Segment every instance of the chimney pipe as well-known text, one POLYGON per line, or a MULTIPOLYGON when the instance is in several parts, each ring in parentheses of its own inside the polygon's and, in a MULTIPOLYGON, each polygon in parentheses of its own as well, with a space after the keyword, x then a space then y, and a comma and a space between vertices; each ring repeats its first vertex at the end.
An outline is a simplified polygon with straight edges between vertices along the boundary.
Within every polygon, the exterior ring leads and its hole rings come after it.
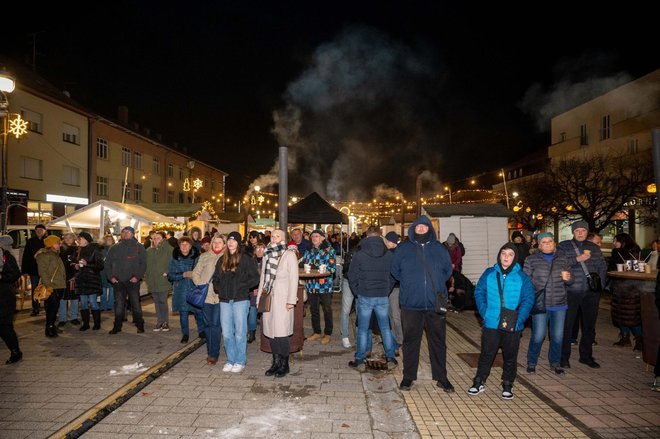
POLYGON ((118 109, 118 118, 119 122, 125 125, 128 125, 128 107, 126 106, 119 106, 118 109))

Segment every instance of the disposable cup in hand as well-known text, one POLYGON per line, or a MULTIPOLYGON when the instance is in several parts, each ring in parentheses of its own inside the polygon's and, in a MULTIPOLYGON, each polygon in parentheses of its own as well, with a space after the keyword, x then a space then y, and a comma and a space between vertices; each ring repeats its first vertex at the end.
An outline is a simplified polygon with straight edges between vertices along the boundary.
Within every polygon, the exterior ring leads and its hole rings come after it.
POLYGON ((326 273, 327 267, 325 264, 321 264, 319 267, 319 273, 324 274, 322 273, 326 273))
POLYGON ((562 280, 567 281, 571 280, 570 279, 570 271, 563 270, 561 273, 562 280))
POLYGON ((308 264, 304 264, 304 272, 306 273, 310 273, 311 271, 311 265, 308 264))
POLYGON ((587 255, 591 255, 591 250, 585 249, 584 248, 583 253, 587 255))

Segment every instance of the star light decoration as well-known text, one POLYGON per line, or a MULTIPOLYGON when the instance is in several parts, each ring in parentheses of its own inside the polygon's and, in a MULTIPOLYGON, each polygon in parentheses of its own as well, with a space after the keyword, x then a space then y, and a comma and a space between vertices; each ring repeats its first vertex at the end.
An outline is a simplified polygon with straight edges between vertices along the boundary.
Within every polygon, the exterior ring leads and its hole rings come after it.
POLYGON ((203 187, 203 181, 199 178, 195 178, 197 179, 193 180, 192 186, 197 190, 198 190, 203 187))
POLYGON ((19 115, 15 115, 17 116, 9 121, 9 133, 15 136, 16 139, 19 139, 21 136, 26 134, 28 130, 29 123, 19 115))

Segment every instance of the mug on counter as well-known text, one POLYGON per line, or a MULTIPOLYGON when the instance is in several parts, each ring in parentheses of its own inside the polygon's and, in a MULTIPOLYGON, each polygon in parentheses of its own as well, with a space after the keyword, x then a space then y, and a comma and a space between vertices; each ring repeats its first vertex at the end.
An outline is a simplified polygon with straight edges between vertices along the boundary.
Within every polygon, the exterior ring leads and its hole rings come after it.
POLYGON ((621 263, 622 264, 616 264, 616 268, 618 272, 623 272, 625 269, 625 264, 621 263))

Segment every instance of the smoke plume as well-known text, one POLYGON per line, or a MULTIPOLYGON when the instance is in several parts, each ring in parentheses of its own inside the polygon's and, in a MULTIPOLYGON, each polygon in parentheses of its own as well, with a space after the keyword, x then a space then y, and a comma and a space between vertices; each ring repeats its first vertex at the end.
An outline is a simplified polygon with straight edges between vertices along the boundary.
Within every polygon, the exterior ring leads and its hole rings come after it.
MULTIPOLYGON (((335 40, 321 45, 315 50, 308 68, 288 86, 284 96, 286 105, 275 111, 273 133, 280 145, 289 148, 289 186, 292 192, 304 194, 314 191, 333 199, 367 199, 385 181, 411 193, 414 189, 415 177, 424 169, 438 168, 440 161, 438 136, 430 131, 438 124, 429 117, 434 92, 443 82, 433 57, 424 46, 412 48, 372 28, 352 27, 342 32, 335 40)), ((250 187, 272 184, 277 180, 277 162, 268 174, 260 177, 250 187)), ((390 188, 400 194, 402 190, 390 188)))

